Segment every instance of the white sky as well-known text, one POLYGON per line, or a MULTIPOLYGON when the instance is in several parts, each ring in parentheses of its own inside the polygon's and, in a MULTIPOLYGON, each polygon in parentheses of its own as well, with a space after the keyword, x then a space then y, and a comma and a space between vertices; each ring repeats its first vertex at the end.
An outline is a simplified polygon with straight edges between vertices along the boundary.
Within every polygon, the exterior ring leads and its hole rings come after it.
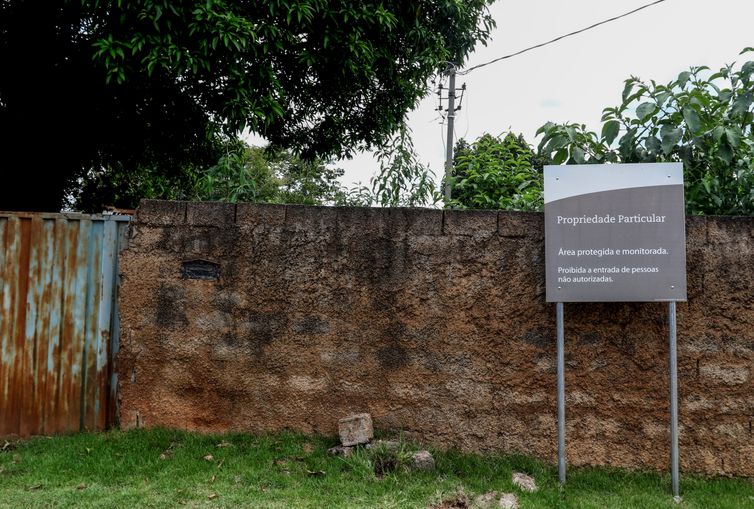
MULTIPOLYGON (((691 65, 706 65, 715 70, 727 62, 744 61, 747 55, 738 56, 743 47, 753 46, 752 25, 754 18, 754 0, 668 0, 624 18, 522 55, 481 68, 457 79, 457 87, 466 82, 467 88, 462 110, 456 113, 456 135, 472 141, 486 132, 496 135, 508 130, 523 134, 530 144, 536 145, 535 130, 547 121, 584 123, 592 130, 599 130, 602 108, 619 104, 624 80, 631 75, 667 83, 691 65)), ((499 0, 490 8, 497 26, 487 47, 479 46, 469 57, 465 67, 470 67, 582 28, 647 4, 650 0, 499 0)), ((437 97, 430 94, 409 117, 409 124, 413 130, 415 147, 422 162, 427 163, 439 178, 443 171, 445 135, 436 111, 437 97)), ((366 185, 378 167, 371 154, 363 154, 349 161, 340 161, 337 165, 347 170, 341 182, 349 186, 358 180, 366 185)))

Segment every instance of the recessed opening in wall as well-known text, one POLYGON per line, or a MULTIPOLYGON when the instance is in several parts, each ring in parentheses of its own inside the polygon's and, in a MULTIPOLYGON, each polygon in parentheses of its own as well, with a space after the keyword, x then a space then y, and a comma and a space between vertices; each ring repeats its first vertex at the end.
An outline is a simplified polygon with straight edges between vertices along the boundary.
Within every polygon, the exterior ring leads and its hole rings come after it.
POLYGON ((182 262, 181 271, 182 278, 186 279, 209 280, 218 280, 220 276, 220 264, 211 261, 199 259, 195 259, 182 262))

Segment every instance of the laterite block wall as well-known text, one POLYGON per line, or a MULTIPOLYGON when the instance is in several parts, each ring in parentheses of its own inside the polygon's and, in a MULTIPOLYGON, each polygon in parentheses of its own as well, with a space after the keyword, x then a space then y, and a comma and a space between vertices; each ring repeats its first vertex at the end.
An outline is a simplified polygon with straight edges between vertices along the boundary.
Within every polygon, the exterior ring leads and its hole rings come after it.
MULTIPOLYGON (((336 435, 338 418, 353 412, 370 412, 378 429, 407 431, 430 444, 467 450, 520 452, 555 461, 556 445, 554 306, 545 303, 542 215, 523 213, 413 209, 375 209, 145 201, 131 225, 129 247, 122 254, 120 385, 120 417, 123 427, 164 426, 214 432, 237 430, 261 432, 285 429, 336 435)), ((689 302, 678 304, 681 467, 684 471, 754 476, 754 218, 693 217, 687 221, 689 302)), ((569 463, 663 469, 669 465, 666 308, 665 304, 566 304, 567 451, 569 463)))

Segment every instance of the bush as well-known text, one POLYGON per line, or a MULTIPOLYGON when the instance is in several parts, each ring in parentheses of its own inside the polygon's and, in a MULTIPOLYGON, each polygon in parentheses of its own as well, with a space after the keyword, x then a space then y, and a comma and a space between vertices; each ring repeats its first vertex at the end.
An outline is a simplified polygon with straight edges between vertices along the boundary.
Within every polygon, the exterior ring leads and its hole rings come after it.
POLYGON ((504 136, 496 137, 486 133, 469 146, 464 140, 459 140, 455 151, 450 208, 500 209, 526 211, 533 211, 542 209, 543 193, 542 163, 522 136, 509 133, 504 136))
MULTIPOLYGON (((574 164, 616 162, 683 162, 686 185, 685 193, 687 214, 754 215, 754 141, 752 104, 754 100, 754 62, 749 61, 736 68, 732 63, 713 73, 708 67, 693 67, 679 74, 675 80, 663 85, 633 77, 626 80, 621 105, 603 110, 601 135, 588 131, 583 125, 547 123, 536 132, 543 135, 538 151, 545 158, 552 159, 554 164, 574 164)), ((748 47, 741 54, 754 50, 748 47)))

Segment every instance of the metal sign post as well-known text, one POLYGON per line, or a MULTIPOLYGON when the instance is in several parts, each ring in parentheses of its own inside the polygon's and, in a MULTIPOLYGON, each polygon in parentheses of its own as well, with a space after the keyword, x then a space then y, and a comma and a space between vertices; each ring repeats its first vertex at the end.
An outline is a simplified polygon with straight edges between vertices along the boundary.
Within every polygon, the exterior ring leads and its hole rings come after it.
POLYGON ((679 457, 678 434, 678 394, 677 371, 677 348, 676 325, 676 302, 671 300, 668 304, 669 340, 669 358, 670 412, 671 456, 671 466, 672 490, 674 497, 679 497, 679 457))
POLYGON ((556 303, 557 321, 557 408, 558 430, 558 472, 561 485, 566 481, 565 419, 564 302, 668 302, 670 394, 670 426, 672 489, 674 497, 679 495, 678 403, 676 325, 676 301, 686 301, 686 258, 683 168, 681 163, 544 166, 546 301, 556 303))
POLYGON ((564 357, 564 320, 563 303, 559 301, 556 305, 557 313, 557 387, 558 441, 558 464, 559 482, 565 485, 566 477, 566 462, 565 439, 566 428, 565 425, 565 387, 564 372, 565 368, 564 357))

